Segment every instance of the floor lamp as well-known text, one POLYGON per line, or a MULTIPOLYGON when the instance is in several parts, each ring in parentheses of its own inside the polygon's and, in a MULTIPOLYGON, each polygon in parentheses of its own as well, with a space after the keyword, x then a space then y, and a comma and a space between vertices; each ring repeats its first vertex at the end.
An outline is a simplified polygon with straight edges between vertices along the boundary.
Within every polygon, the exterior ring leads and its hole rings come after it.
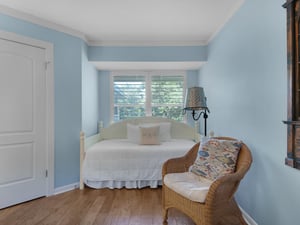
POLYGON ((192 87, 187 89, 186 94, 184 106, 184 112, 188 111, 192 111, 192 115, 194 120, 197 121, 201 116, 203 113, 204 123, 204 135, 207 136, 207 123, 208 113, 210 113, 206 103, 206 98, 204 94, 204 89, 201 87, 192 87))

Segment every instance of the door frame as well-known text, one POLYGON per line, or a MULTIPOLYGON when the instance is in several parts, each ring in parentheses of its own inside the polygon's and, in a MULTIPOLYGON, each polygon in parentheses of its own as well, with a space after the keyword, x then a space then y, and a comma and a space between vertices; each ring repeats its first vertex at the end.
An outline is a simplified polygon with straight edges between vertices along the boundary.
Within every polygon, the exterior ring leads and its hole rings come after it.
POLYGON ((46 161, 47 163, 46 168, 48 172, 46 179, 46 196, 54 195, 54 75, 53 44, 51 43, 23 36, 10 32, 0 31, 0 38, 6 40, 28 45, 40 48, 45 49, 46 58, 45 61, 46 85, 46 161))

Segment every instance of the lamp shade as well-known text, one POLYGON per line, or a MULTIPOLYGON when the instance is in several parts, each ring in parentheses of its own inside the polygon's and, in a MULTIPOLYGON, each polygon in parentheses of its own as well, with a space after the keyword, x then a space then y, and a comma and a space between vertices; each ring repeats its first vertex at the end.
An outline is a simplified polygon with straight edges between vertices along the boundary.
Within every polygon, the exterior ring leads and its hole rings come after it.
POLYGON ((196 110, 207 109, 208 111, 208 108, 206 104, 206 98, 204 94, 204 89, 201 87, 192 87, 187 89, 186 94, 184 108, 184 110, 196 110))

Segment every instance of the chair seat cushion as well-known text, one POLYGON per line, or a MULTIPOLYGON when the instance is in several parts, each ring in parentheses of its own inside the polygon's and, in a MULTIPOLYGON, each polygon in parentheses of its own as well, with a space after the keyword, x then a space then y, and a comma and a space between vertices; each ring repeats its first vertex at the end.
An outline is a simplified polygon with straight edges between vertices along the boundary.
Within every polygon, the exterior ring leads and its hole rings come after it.
POLYGON ((183 173, 174 173, 166 174, 164 177, 164 183, 167 187, 171 189, 177 193, 193 201, 197 202, 204 203, 210 186, 210 185, 214 182, 201 176, 199 176, 191 172, 185 172, 183 173))

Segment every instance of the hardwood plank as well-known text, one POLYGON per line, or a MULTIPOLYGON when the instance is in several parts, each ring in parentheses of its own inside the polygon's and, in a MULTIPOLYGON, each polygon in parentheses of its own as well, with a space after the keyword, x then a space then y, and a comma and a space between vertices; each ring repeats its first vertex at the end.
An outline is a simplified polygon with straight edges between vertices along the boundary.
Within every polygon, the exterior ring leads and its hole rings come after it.
POLYGON ((53 206, 49 203, 49 211, 51 212, 44 220, 40 221, 40 224, 43 225, 47 225, 58 224, 58 223, 61 219, 68 211, 72 206, 72 203, 76 200, 74 196, 73 196, 75 193, 75 191, 71 191, 71 192, 64 193, 57 196, 51 196, 53 197, 46 198, 46 202, 49 198, 52 202, 53 206), (70 196, 66 196, 66 194, 70 194, 70 196))
POLYGON ((97 197, 96 197, 95 201, 92 203, 87 211, 87 213, 81 218, 80 225, 93 225, 98 214, 101 209, 102 208, 105 201, 105 197, 101 196, 97 197))
MULTIPOLYGON (((131 225, 135 225, 139 224, 140 219, 139 218, 139 217, 141 213, 141 203, 142 193, 144 190, 143 188, 142 190, 133 192, 136 195, 133 197, 131 197, 131 202, 130 215, 129 224, 131 225)), ((145 204, 147 204, 146 202, 145 204)))
MULTIPOLYGON (((153 196, 152 200, 153 208, 153 213, 152 224, 154 225, 158 224, 162 224, 162 205, 161 207, 162 196, 161 192, 158 192, 158 194, 153 196)), ((157 191, 153 190, 151 191, 155 192, 157 191)))
POLYGON ((100 209, 99 213, 96 218, 94 224, 94 225, 103 224, 103 225, 110 224, 108 225, 112 224, 110 222, 109 216, 108 216, 113 202, 114 196, 114 192, 113 190, 106 189, 96 190, 100 193, 98 194, 105 197, 105 201, 102 208, 100 209))
MULTIPOLYGON (((95 189, 85 188, 83 191, 77 190, 70 191, 65 193, 49 197, 42 198, 14 206, 6 209, 0 210, 0 224, 11 225, 162 225, 161 188, 153 189, 148 188, 140 189, 116 189, 112 190, 108 189, 95 189)), ((192 225, 194 224, 187 216, 176 210, 171 209, 169 216, 169 225, 192 225)))

